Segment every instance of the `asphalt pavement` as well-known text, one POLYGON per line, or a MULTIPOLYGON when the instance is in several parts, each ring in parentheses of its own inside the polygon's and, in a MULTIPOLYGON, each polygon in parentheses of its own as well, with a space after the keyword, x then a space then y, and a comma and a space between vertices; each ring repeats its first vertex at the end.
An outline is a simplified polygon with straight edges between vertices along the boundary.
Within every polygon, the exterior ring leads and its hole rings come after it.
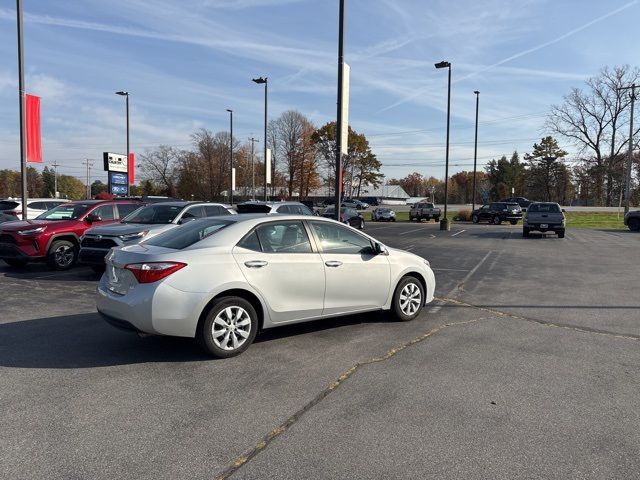
POLYGON ((635 479, 640 466, 640 306, 637 287, 640 234, 624 231, 569 230, 565 239, 539 235, 523 240, 520 226, 455 224, 450 232, 440 231, 435 223, 367 224, 367 232, 389 245, 410 250, 430 260, 438 281, 437 300, 412 323, 392 323, 385 313, 347 317, 266 331, 246 353, 229 360, 209 360, 191 340, 154 337, 141 338, 106 326, 95 313, 93 297, 97 276, 84 268, 56 274, 37 264, 23 269, 0 267, 0 436, 0 477, 15 479, 57 479, 374 478, 500 478, 635 479))

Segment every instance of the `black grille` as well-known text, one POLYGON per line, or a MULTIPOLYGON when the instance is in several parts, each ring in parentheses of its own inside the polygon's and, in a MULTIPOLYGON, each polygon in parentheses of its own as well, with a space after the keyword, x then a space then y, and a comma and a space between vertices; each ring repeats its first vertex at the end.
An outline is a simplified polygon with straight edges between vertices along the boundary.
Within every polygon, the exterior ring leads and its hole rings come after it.
POLYGON ((4 243, 15 244, 17 243, 14 237, 8 234, 4 234, 0 235, 0 243, 4 243))
POLYGON ((93 237, 84 237, 81 243, 82 247, 90 248, 109 249, 117 245, 117 243, 110 239, 102 239, 98 240, 93 237))

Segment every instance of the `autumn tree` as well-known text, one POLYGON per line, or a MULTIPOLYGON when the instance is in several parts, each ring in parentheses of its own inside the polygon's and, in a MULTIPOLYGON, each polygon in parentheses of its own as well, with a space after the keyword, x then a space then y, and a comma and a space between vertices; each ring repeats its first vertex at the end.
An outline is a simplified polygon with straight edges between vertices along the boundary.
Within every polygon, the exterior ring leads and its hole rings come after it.
POLYGON ((149 180, 159 187, 162 192, 173 198, 176 194, 176 187, 178 179, 177 170, 181 152, 173 147, 165 145, 161 145, 154 149, 148 150, 144 153, 140 155, 140 168, 142 173, 143 179, 149 180))

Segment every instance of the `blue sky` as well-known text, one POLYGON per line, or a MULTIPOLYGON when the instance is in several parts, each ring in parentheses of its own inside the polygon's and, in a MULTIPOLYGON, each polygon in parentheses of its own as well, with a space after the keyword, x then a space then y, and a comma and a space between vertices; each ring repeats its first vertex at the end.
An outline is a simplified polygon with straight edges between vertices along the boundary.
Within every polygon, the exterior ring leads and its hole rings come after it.
MULTIPOLYGON (((125 151, 124 100, 112 92, 125 89, 131 92, 131 150, 139 153, 161 143, 187 148, 190 134, 201 126, 216 131, 228 129, 228 107, 234 110, 234 134, 242 141, 253 134, 262 140, 263 90, 250 79, 265 74, 270 82, 270 119, 289 109, 297 109, 319 126, 335 118, 338 0, 59 0, 24 0, 26 83, 27 91, 42 97, 44 164, 61 163, 60 172, 84 177, 83 159, 96 159, 92 178, 101 178, 101 151, 125 151)), ((401 177, 413 171, 443 177, 446 110, 446 70, 436 70, 432 63, 445 59, 453 64, 451 152, 451 172, 472 168, 475 107, 474 90, 480 90, 479 164, 515 150, 525 154, 544 133, 543 124, 550 105, 561 102, 562 96, 607 65, 640 64, 636 35, 640 1, 548 0, 347 0, 345 59, 351 66, 350 125, 368 137, 387 177, 401 177)), ((14 0, 1 0, 0 5, 0 168, 18 168, 17 63, 14 0)))

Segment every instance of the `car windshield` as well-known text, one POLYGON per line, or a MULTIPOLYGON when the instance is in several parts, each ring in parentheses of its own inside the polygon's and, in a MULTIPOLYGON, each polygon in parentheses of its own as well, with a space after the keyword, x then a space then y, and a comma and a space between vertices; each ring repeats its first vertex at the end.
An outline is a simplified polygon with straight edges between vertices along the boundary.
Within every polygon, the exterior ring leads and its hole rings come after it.
POLYGON ((390 213, 390 209, 386 208, 381 208, 377 210, 379 211, 377 212, 382 213, 390 213))
POLYGON ((528 210, 531 213, 560 213, 561 210, 557 204, 546 204, 541 203, 537 204, 531 204, 528 210))
POLYGON ((66 204, 60 205, 36 217, 39 220, 75 220, 79 218, 95 205, 94 203, 75 203, 73 204, 66 204))
POLYGON ((166 205, 156 204, 142 207, 136 210, 127 216, 121 221, 124 223, 157 224, 165 224, 172 223, 179 213, 183 210, 184 206, 178 205, 166 205))
POLYGON ((186 248, 214 234, 218 231, 235 222, 232 221, 217 219, 211 217, 192 221, 179 227, 153 237, 144 243, 146 244, 179 250, 186 248))

